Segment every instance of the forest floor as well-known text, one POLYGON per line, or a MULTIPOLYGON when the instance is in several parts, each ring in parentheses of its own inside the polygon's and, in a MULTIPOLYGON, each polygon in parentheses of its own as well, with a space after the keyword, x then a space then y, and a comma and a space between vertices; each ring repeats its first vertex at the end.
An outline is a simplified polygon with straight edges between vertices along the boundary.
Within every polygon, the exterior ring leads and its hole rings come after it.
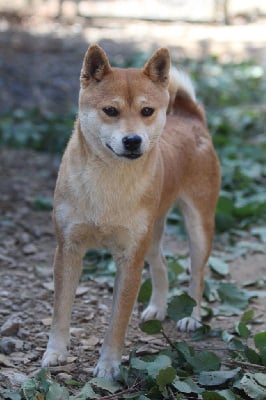
MULTIPOLYGON (((52 265, 55 241, 51 219, 51 211, 39 210, 36 206, 36 198, 52 198, 59 161, 58 157, 27 150, 15 150, 3 148, 0 153, 1 177, 1 191, 0 258, 0 348, 1 382, 14 387, 27 376, 35 375, 40 367, 41 358, 46 346, 51 318, 53 298, 52 287, 52 265), (8 353, 1 361, 1 352, 8 353)), ((83 382, 89 379, 98 356, 98 352, 108 323, 112 294, 112 289, 107 280, 94 279, 92 274, 91 279, 81 280, 74 306, 72 321, 70 356, 67 365, 53 368, 53 376, 60 381, 68 376, 83 382)), ((246 282, 265 277, 266 255, 250 251, 243 257, 236 258, 230 265, 230 276, 226 279, 239 285, 246 282)), ((161 337, 145 335, 139 328, 141 305, 136 305, 130 324, 126 341, 125 356, 134 349, 143 352, 155 351, 167 345, 161 337)), ((214 338, 196 343, 196 349, 211 349, 221 355, 226 356, 226 346, 220 339, 214 338)), ((167 234, 165 242, 165 248, 177 254, 185 254, 187 250, 186 242, 167 234)), ((219 316, 211 320, 211 326, 230 331, 234 324, 236 316, 226 317, 219 316)), ((254 298, 249 307, 254 310, 257 319, 261 319, 265 312, 266 302, 265 298, 254 298)), ((177 332, 173 321, 166 321, 165 329, 171 339, 182 339, 190 340, 190 336, 177 332)), ((266 322, 253 326, 252 333, 258 332, 266 329, 266 322)))

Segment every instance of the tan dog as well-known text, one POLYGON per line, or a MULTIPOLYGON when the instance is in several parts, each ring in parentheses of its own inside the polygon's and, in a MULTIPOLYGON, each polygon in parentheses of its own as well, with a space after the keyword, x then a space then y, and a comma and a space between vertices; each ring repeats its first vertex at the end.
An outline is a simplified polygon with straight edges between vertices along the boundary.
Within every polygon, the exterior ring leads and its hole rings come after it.
POLYGON ((206 125, 203 111, 196 102, 193 86, 187 76, 175 70, 170 75, 170 56, 167 49, 160 49, 148 60, 143 69, 127 69, 111 68, 106 55, 100 47, 94 45, 89 48, 85 56, 81 73, 81 84, 78 116, 75 128, 62 160, 55 192, 54 209, 54 219, 58 244, 54 264, 55 298, 53 321, 48 345, 42 361, 43 366, 54 365, 66 361, 71 311, 76 289, 81 272, 82 258, 87 248, 107 248, 111 251, 117 266, 117 274, 115 282, 113 304, 109 327, 105 336, 99 360, 94 375, 109 378, 117 377, 126 330, 140 285, 144 260, 148 260, 151 270, 153 289, 150 303, 142 315, 143 319, 164 319, 166 311, 168 283, 166 262, 161 249, 166 214, 176 200, 183 213, 189 239, 191 262, 191 281, 188 293, 198 302, 192 316, 179 321, 178 326, 181 331, 193 330, 200 325, 200 305, 203 289, 204 267, 211 251, 214 225, 214 216, 220 183, 219 164, 206 125))

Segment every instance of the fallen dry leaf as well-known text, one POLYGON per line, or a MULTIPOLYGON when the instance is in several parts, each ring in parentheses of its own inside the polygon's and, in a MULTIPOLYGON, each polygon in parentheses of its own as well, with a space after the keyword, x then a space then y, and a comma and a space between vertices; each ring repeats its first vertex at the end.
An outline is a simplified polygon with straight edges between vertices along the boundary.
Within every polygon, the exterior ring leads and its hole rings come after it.
POLYGON ((0 354, 0 365, 2 365, 6 367, 14 367, 14 365, 10 362, 9 358, 2 354, 0 354))

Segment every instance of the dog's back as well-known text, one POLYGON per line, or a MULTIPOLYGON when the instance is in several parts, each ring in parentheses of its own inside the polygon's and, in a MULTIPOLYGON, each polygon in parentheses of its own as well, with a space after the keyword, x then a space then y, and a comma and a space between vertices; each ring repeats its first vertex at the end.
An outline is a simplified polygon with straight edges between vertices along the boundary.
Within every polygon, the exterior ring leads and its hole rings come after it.
POLYGON ((197 101, 193 85, 189 77, 183 72, 172 67, 170 74, 169 93, 170 95, 165 128, 160 138, 159 143, 164 163, 164 174, 168 177, 164 181, 164 186, 162 190, 163 197, 169 197, 168 201, 162 200, 161 206, 163 214, 165 211, 165 204, 172 202, 180 197, 188 195, 193 197, 193 192, 195 192, 197 197, 202 190, 203 195, 207 192, 213 193, 213 205, 216 204, 220 181, 220 176, 219 163, 213 147, 212 140, 207 128, 204 109, 197 101))

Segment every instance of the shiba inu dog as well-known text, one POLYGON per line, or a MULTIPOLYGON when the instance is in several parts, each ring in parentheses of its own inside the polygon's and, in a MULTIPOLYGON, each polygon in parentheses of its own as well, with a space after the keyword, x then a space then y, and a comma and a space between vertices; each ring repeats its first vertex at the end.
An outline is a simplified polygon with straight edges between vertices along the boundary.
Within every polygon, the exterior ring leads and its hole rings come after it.
POLYGON ((86 51, 80 78, 79 110, 74 132, 69 142, 62 160, 55 191, 54 206, 54 220, 57 242, 54 264, 55 295, 53 320, 47 349, 43 357, 42 366, 50 366, 66 361, 71 311, 76 289, 81 272, 83 254, 90 248, 107 248, 111 251, 117 267, 110 323, 104 339, 98 363, 94 371, 94 375, 111 379, 118 377, 122 350, 127 327, 140 285, 144 259, 149 262, 152 279, 153 289, 150 303, 141 316, 144 320, 165 318, 168 284, 166 263, 162 251, 162 240, 167 212, 176 201, 183 213, 189 241, 191 266, 191 281, 188 293, 195 299, 197 304, 191 317, 178 321, 178 328, 182 331, 192 331, 200 325, 200 304, 203 290, 204 268, 212 246, 215 210, 220 184, 220 172, 218 160, 207 128, 203 109, 196 101, 194 89, 190 80, 184 73, 170 68, 170 56, 168 50, 164 48, 157 50, 141 69, 126 69, 112 68, 104 51, 98 45, 93 45, 86 51))

